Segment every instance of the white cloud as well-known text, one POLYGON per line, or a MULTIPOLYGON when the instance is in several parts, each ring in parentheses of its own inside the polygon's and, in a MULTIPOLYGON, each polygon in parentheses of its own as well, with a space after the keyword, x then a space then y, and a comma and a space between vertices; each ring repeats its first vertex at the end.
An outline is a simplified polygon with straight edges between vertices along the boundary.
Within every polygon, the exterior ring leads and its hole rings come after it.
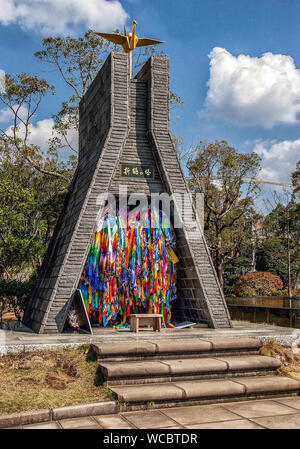
POLYGON ((56 33, 63 35, 69 34, 73 35, 76 29, 81 26, 101 31, 110 31, 122 26, 125 22, 128 15, 118 0, 1 0, 0 19, 0 24, 5 25, 16 24, 25 30, 35 31, 45 35, 56 33))
MULTIPOLYGON (((43 152, 47 151, 49 147, 49 139, 58 135, 54 131, 53 133, 54 120, 51 118, 41 120, 37 121, 35 125, 30 124, 29 129, 29 133, 28 143, 39 146, 43 152)), ((68 141, 74 150, 78 151, 78 134, 76 130, 70 130, 67 135, 68 141)), ((64 159, 72 153, 69 147, 65 147, 60 152, 60 159, 64 159)), ((25 128, 20 124, 20 128, 18 132, 18 135, 21 139, 24 135, 25 128)), ((7 127, 6 134, 12 136, 12 131, 11 127, 7 127)))
POLYGON ((223 188, 224 187, 223 184, 222 180, 215 179, 217 180, 212 180, 212 184, 216 187, 217 190, 221 191, 223 188))
MULTIPOLYGON (((37 145, 45 152, 48 148, 48 140, 52 137, 57 136, 53 131, 54 122, 52 118, 47 118, 49 119, 44 119, 37 122, 35 126, 31 125, 29 129, 30 130, 29 143, 37 145)), ((68 134, 68 139, 72 145, 73 144, 77 149, 78 145, 77 139, 78 139, 76 131, 70 131, 68 134)))
POLYGON ((259 175, 259 178, 289 183, 291 182, 291 173, 295 170, 297 161, 300 160, 300 139, 292 141, 285 140, 280 142, 270 141, 262 141, 255 144, 254 151, 262 157, 262 169, 259 175))
POLYGON ((1 68, 0 70, 0 93, 4 93, 5 91, 5 73, 1 68))
POLYGON ((298 123, 297 114, 300 110, 300 70, 296 68, 292 57, 280 54, 265 53, 260 57, 253 57, 241 54, 237 58, 224 48, 216 47, 209 53, 210 63, 210 78, 208 82, 208 90, 204 110, 200 111, 200 115, 212 115, 235 123, 244 126, 256 125, 270 128, 279 123, 293 124, 298 123))
POLYGON ((0 112, 0 123, 6 123, 10 121, 13 115, 11 111, 7 108, 8 109, 1 109, 0 112))
MULTIPOLYGON (((8 107, 5 108, 1 109, 0 110, 0 123, 4 123, 5 124, 10 122, 13 120, 14 114, 12 110, 8 107)), ((27 115, 27 110, 24 106, 20 106, 22 107, 19 107, 18 112, 17 114, 19 118, 24 119, 26 119, 27 115)), ((18 105, 14 105, 13 104, 12 109, 16 111, 18 105)))

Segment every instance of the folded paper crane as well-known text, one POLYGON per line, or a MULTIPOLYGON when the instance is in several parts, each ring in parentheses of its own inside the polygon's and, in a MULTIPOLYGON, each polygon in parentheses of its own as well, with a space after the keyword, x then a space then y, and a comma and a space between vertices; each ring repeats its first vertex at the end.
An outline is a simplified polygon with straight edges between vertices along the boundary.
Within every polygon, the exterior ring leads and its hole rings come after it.
POLYGON ((132 28, 132 32, 127 35, 126 29, 124 26, 124 35, 115 33, 101 33, 97 32, 96 34, 109 41, 122 46, 125 53, 129 53, 130 57, 130 78, 132 78, 132 51, 137 47, 160 44, 165 42, 163 41, 147 38, 143 38, 145 37, 140 38, 135 34, 135 30, 137 23, 134 19, 132 28))

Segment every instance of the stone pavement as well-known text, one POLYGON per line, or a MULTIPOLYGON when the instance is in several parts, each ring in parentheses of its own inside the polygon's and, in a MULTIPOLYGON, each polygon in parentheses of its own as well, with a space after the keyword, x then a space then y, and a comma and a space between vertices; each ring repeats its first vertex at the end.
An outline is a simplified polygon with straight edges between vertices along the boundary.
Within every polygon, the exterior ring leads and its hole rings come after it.
POLYGON ((282 344, 291 344, 295 339, 293 332, 300 332, 300 330, 291 328, 235 321, 232 329, 191 328, 181 329, 163 329, 158 333, 151 330, 152 329, 140 331, 136 334, 132 333, 129 329, 121 330, 110 328, 93 328, 94 335, 73 333, 53 334, 35 334, 31 330, 24 326, 14 330, 4 330, 0 329, 0 356, 9 352, 30 351, 45 349, 56 349, 65 347, 74 348, 86 343, 110 343, 122 341, 130 341, 157 340, 194 338, 228 338, 251 337, 263 340, 275 340, 282 344))
POLYGON ((274 399, 243 402, 225 403, 217 405, 209 405, 182 407, 164 408, 158 410, 131 412, 109 415, 94 416, 60 420, 47 423, 34 424, 14 428, 35 429, 300 429, 300 397, 278 398, 274 399))

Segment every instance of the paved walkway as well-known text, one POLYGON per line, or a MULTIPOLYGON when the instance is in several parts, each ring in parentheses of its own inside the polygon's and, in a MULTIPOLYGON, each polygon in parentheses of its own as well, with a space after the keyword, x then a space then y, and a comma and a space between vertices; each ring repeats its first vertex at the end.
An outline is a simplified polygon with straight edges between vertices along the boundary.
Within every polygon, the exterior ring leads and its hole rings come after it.
POLYGON ((124 341, 151 340, 157 340, 193 338, 202 338, 206 339, 213 338, 254 337, 264 340, 275 340, 283 344, 291 344, 295 339, 294 331, 300 334, 300 330, 291 328, 244 322, 233 322, 233 329, 227 329, 192 328, 182 329, 162 329, 160 333, 155 333, 151 330, 143 330, 136 334, 132 333, 129 329, 120 330, 109 328, 93 328, 94 334, 93 335, 73 333, 53 334, 36 334, 24 326, 18 329, 12 330, 0 330, 0 356, 9 352, 28 351, 32 351, 42 349, 56 349, 64 347, 75 348, 85 343, 102 343, 124 341))
POLYGON ((36 424, 23 426, 24 429, 300 429, 300 397, 285 398, 255 401, 227 403, 216 405, 212 405, 166 408, 149 411, 128 412, 112 415, 105 415, 61 420, 54 422, 36 424))

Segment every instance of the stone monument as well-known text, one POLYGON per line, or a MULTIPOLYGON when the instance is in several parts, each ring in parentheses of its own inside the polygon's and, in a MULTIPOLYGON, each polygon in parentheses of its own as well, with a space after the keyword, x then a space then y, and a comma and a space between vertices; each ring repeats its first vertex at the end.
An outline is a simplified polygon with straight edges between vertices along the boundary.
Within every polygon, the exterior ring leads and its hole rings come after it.
MULTIPOLYGON (((130 75, 130 59, 127 53, 112 52, 87 91, 80 104, 79 155, 78 165, 36 283, 33 294, 24 316, 23 323, 38 333, 61 333, 65 323, 69 305, 76 291, 95 231, 96 220, 99 213, 98 196, 106 192, 118 195, 122 185, 127 185, 128 194, 139 191, 146 194, 166 192, 174 197, 174 206, 180 216, 180 208, 176 201, 176 196, 188 194, 188 189, 170 132, 169 58, 153 55, 145 64, 133 80, 130 75), (142 177, 130 176, 125 170, 131 167, 150 168, 142 177)), ((177 265, 177 298, 172 307, 172 315, 177 322, 187 320, 206 323, 213 328, 231 328, 231 322, 224 297, 217 278, 201 226, 197 221, 195 232, 191 233, 185 225, 176 230, 177 245, 176 250, 179 261, 177 265)), ((193 215, 197 216, 191 201, 190 208, 193 215)))

